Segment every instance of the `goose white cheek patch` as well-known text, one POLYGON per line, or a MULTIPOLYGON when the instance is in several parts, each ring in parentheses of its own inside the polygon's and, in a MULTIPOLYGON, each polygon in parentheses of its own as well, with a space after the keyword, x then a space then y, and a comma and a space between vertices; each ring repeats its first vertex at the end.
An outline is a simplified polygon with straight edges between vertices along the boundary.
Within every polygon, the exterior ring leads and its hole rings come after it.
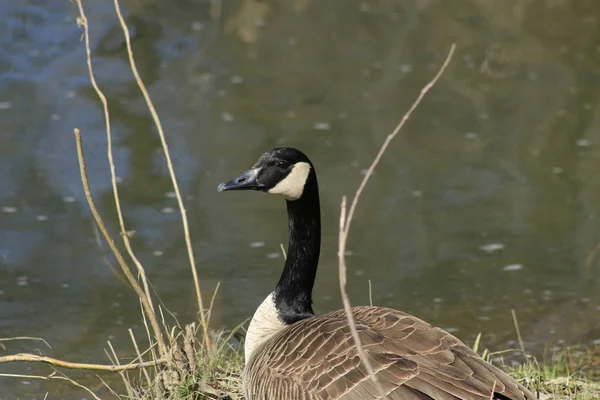
POLYGON ((296 200, 301 197, 311 168, 310 164, 305 162, 299 162, 294 165, 291 172, 282 180, 272 188, 268 190, 269 193, 281 195, 288 200, 296 200))

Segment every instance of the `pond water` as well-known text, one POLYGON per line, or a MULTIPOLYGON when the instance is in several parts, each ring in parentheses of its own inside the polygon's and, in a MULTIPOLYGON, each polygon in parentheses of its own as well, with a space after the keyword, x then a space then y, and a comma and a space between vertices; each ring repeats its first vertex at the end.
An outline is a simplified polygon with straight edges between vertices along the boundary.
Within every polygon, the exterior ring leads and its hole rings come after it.
MULTIPOLYGON (((591 343, 600 338, 600 260, 595 256, 600 234, 600 2, 589 0, 523 0, 446 2, 431 0, 330 1, 301 0, 179 1, 177 5, 151 0, 122 0, 138 63, 165 128, 188 213, 197 264, 206 299, 220 281, 211 326, 230 328, 247 318, 274 286, 283 262, 279 244, 288 241, 284 201, 257 193, 216 193, 216 185, 251 166, 262 152, 274 146, 289 145, 305 150, 317 167, 322 198, 324 242, 314 299, 317 313, 340 307, 336 254, 339 207, 341 196, 353 193, 382 142, 442 62, 452 42, 459 46, 451 65, 384 156, 360 203, 348 245, 349 291, 354 304, 368 303, 370 279, 373 303, 409 311, 471 343, 480 331, 484 346, 496 351, 518 346, 510 309, 515 309, 526 347, 533 352, 568 343, 591 343)), ((107 339, 124 358, 133 355, 128 328, 142 341, 145 334, 137 299, 118 274, 106 245, 99 242, 79 178, 73 128, 82 129, 94 198, 113 233, 119 232, 110 185, 102 107, 90 85, 76 5, 66 1, 38 0, 0 3, 0 239, 0 337, 42 336, 53 348, 35 341, 1 342, 0 355, 32 351, 72 361, 106 363, 107 339)), ((183 324, 195 320, 197 309, 181 224, 157 135, 128 66, 124 43, 111 2, 85 2, 89 20, 95 73, 109 100, 122 205, 135 249, 163 303, 183 324)), ((0 398, 90 398, 85 392, 44 380, 0 377, 0 398)), ((48 366, 2 364, 0 373, 50 374, 48 366)), ((72 375, 98 391, 102 385, 94 375, 72 375)))

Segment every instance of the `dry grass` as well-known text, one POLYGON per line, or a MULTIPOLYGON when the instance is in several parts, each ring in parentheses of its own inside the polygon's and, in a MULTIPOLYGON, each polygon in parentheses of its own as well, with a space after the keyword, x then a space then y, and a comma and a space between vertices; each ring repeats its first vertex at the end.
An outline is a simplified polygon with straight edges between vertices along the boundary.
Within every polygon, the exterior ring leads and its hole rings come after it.
MULTIPOLYGON (((178 185, 162 125, 135 64, 128 30, 120 10, 119 0, 114 0, 115 11, 125 36, 131 69, 140 90, 144 97, 162 143, 166 162, 180 209, 191 269, 197 296, 201 335, 195 325, 184 327, 176 326, 172 328, 166 323, 162 309, 154 307, 154 300, 144 268, 136 256, 130 244, 128 231, 125 225, 121 209, 112 148, 112 136, 108 101, 99 86, 94 76, 89 34, 89 25, 81 0, 74 0, 79 10, 78 25, 84 29, 84 39, 87 63, 90 81, 103 107, 107 141, 107 154, 115 205, 115 212, 118 217, 121 238, 127 251, 127 256, 123 255, 108 230, 100 213, 95 205, 87 177, 82 135, 79 129, 75 129, 78 156, 82 182, 87 201, 97 226, 110 249, 127 281, 136 294, 140 303, 149 346, 145 351, 141 352, 132 331, 129 330, 133 345, 138 357, 131 362, 123 363, 109 341, 106 353, 112 364, 92 364, 71 362, 34 354, 16 354, 0 358, 0 362, 40 362, 50 364, 52 367, 89 370, 116 371, 121 375, 129 398, 136 398, 136 393, 141 392, 133 385, 133 380, 127 371, 133 369, 142 369, 141 379, 147 387, 153 387, 155 397, 163 399, 172 387, 177 387, 195 373, 198 357, 204 361, 213 350, 208 327, 208 312, 204 308, 198 276, 196 269, 186 213, 178 185), (202 347, 197 341, 198 335, 203 340, 202 347), (135 264, 135 269, 130 267, 129 262, 135 264), (159 388, 165 393, 158 393, 159 388)), ((49 380, 61 379, 69 382, 78 387, 83 387, 65 375, 56 371, 46 376, 38 376, 33 378, 49 380)), ((221 355, 229 353, 220 346, 221 355)), ((115 391, 109 388, 115 396, 120 397, 115 391)))
MULTIPOLYGON (((593 381, 600 368, 598 357, 600 353, 600 347, 567 347, 566 349, 554 350, 540 361, 526 352, 520 332, 519 326, 515 311, 511 310, 514 322, 515 330, 519 343, 520 349, 512 349, 491 353, 486 349, 482 350, 480 354, 486 361, 496 364, 501 368, 505 370, 518 381, 533 392, 537 394, 541 400, 595 400, 600 399, 600 383, 593 381), (507 354, 520 358, 523 362, 519 363, 512 362, 510 366, 506 364, 503 356, 507 354)), ((477 337, 473 346, 474 351, 479 353, 481 346, 481 332, 477 337)))
POLYGON ((531 359, 522 364, 512 367, 506 368, 512 376, 535 393, 539 393, 541 399, 571 400, 595 400, 600 399, 600 383, 592 381, 580 371, 576 371, 571 368, 569 364, 569 350, 563 350, 554 353, 549 361, 545 362, 540 362, 535 359, 531 359))
POLYGON ((208 349, 196 341, 197 332, 189 327, 182 340, 177 337, 171 345, 173 352, 173 362, 171 368, 162 370, 149 382, 142 384, 142 380, 136 384, 131 381, 128 384, 131 390, 130 398, 134 400, 167 399, 242 399, 241 375, 244 364, 243 353, 239 341, 236 337, 236 331, 224 332, 213 332, 211 336, 212 349, 208 349))

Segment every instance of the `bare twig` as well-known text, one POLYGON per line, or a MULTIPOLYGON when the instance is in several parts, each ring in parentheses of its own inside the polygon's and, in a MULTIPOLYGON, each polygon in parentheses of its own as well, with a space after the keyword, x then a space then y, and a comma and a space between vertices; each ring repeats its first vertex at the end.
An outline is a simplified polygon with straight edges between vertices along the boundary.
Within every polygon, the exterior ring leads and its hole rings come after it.
POLYGON ((124 223, 117 186, 114 161, 112 147, 112 138, 110 118, 107 100, 103 92, 99 87, 95 79, 91 59, 91 55, 89 35, 89 25, 83 7, 81 0, 75 0, 79 8, 80 16, 78 21, 79 25, 84 27, 85 33, 85 43, 88 71, 91 83, 103 106, 107 141, 107 153, 111 175, 111 181, 114 197, 116 210, 120 226, 122 239, 130 256, 136 265, 142 278, 146 294, 148 296, 150 305, 153 308, 152 300, 148 286, 144 268, 135 255, 132 250, 127 232, 124 223))
POLYGON ((377 378, 363 349, 359 338, 354 319, 352 314, 350 301, 346 289, 346 273, 345 252, 348 234, 353 217, 360 197, 368 181, 390 143, 402 128, 425 96, 436 83, 447 67, 455 51, 456 45, 452 44, 445 60, 437 73, 429 83, 423 87, 419 95, 393 131, 387 137, 373 161, 355 193, 348 212, 346 214, 346 196, 342 198, 341 208, 339 238, 338 251, 339 280, 342 299, 347 319, 351 329, 352 336, 357 348, 358 353, 370 376, 381 396, 385 398, 384 391, 378 383, 377 378))
POLYGON ((49 348, 52 348, 46 340, 42 338, 32 337, 21 336, 21 337, 4 338, 0 338, 0 342, 10 341, 23 340, 41 341, 42 342, 49 348))
POLYGON ((107 251, 102 241, 99 230, 97 226, 93 220, 91 224, 94 235, 95 240, 98 248, 102 254, 101 256, 103 261, 113 274, 120 282, 126 286, 129 284, 120 272, 114 264, 108 257, 109 251, 107 251))
MULTIPOLYGON (((131 382, 132 382, 128 374, 128 371, 119 371, 119 374, 124 383, 125 386, 128 393, 129 398, 133 398, 133 394, 134 392, 133 387, 131 382)), ((109 347, 113 362, 116 365, 121 365, 117 354, 110 339, 107 343, 109 347)), ((109 354, 105 348, 107 355, 109 354)), ((111 358, 109 355, 109 359, 111 358)))
MULTIPOLYGON (((135 337, 133 330, 131 329, 132 328, 128 329, 133 345, 137 355, 137 360, 141 361, 139 362, 144 362, 135 337)), ((148 387, 152 386, 151 385, 151 381, 150 376, 147 370, 143 368, 143 372, 145 376, 148 387)))
MULTIPOLYGON (((146 334, 148 339, 151 344, 152 342, 152 337, 149 325, 145 313, 142 312, 142 318, 146 334)), ((155 359, 159 357, 159 355, 157 355, 157 351, 154 346, 150 346, 147 351, 151 353, 150 359, 155 359)), ((168 335, 168 329, 164 329, 167 335, 167 339, 169 338, 168 335)), ((159 303, 159 309, 161 308, 159 303)))
POLYGON ((411 116, 414 111, 421 102, 424 97, 437 82, 449 64, 453 56, 456 47, 453 43, 444 62, 435 76, 428 84, 424 86, 420 93, 394 130, 387 137, 373 161, 355 193, 346 218, 347 221, 345 225, 345 234, 347 237, 358 201, 368 181, 390 143, 399 132, 411 116))
POLYGON ((497 382, 498 381, 494 380, 493 385, 490 396, 489 400, 494 400, 494 395, 496 387, 497 382))
MULTIPOLYGON (((121 209, 113 156, 111 126, 107 99, 102 91, 99 87, 96 81, 92 66, 88 23, 81 0, 76 0, 79 10, 80 15, 78 19, 79 26, 83 26, 85 33, 85 43, 88 71, 91 83, 103 106, 107 141, 107 155, 110 168, 111 179, 116 211, 120 227, 122 238, 127 251, 137 268, 139 274, 141 278, 147 303, 152 313, 154 313, 154 307, 144 267, 138 259, 133 251, 125 225, 121 209)), ((160 356, 164 356, 163 352, 160 356)))
POLYGON ((96 375, 96 376, 106 388, 110 393, 118 399, 120 399, 123 397, 118 394, 115 391, 103 378, 98 375, 96 375))
POLYGON ((340 291, 346 315, 351 331, 352 336, 357 348, 360 358, 368 372, 370 378, 373 382, 382 398, 387 399, 383 389, 380 385, 377 377, 365 352, 364 352, 352 313, 350 301, 346 289, 346 285, 347 281, 346 276, 346 267, 344 254, 345 250, 346 232, 345 228, 346 224, 346 197, 342 196, 341 209, 339 225, 340 232, 339 237, 338 257, 339 263, 339 275, 340 291))
POLYGON ((0 363, 17 362, 38 362, 50 364, 57 367, 72 369, 106 371, 123 371, 149 367, 157 365, 166 364, 169 360, 165 358, 147 362, 133 363, 119 365, 107 365, 101 364, 79 363, 70 362, 49 357, 25 353, 16 354, 0 357, 0 363))
POLYGON ((97 400, 102 400, 98 396, 94 394, 92 390, 85 386, 64 375, 57 375, 56 371, 48 376, 29 375, 23 374, 16 374, 0 373, 0 376, 4 377, 19 378, 31 379, 52 380, 61 380, 66 381, 77 387, 82 389, 89 393, 93 398, 97 400))
POLYGON ((513 321, 514 326, 516 331, 518 342, 521 350, 525 355, 525 351, 524 342, 521 335, 520 328, 519 326, 517 317, 515 309, 511 309, 511 313, 513 321))
POLYGON ((180 210, 189 260, 194 282, 197 298, 204 339, 207 349, 211 348, 210 341, 210 337, 208 333, 208 328, 199 280, 194 257, 186 211, 181 195, 174 168, 172 163, 168 146, 161 122, 149 94, 137 68, 133 54, 129 32, 127 25, 121 12, 119 0, 114 0, 114 6, 125 37, 126 44, 130 66, 140 90, 142 93, 154 122, 160 138, 167 165, 174 189, 180 210))
POLYGON ((76 140, 77 149, 81 178, 86 198, 91 211, 98 226, 115 257, 122 270, 138 297, 153 329, 158 344, 161 357, 166 354, 166 348, 160 327, 155 314, 152 309, 144 292, 123 257, 109 233, 94 203, 87 175, 82 142, 81 133, 79 129, 75 129, 74 132, 76 140))

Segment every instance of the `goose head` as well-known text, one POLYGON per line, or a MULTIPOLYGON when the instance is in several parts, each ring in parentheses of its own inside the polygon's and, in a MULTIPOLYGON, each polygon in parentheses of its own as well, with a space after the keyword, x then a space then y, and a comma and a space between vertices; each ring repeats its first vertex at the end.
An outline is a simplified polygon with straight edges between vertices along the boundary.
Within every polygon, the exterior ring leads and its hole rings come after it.
POLYGON ((289 201, 294 201, 300 199, 303 195, 312 172, 314 174, 313 166, 307 156, 299 150, 289 147, 281 147, 272 149, 264 153, 258 160, 253 167, 235 178, 218 186, 218 191, 243 190, 252 190, 261 191, 282 196, 289 201))
POLYGON ((289 241, 286 260, 281 276, 274 290, 257 309, 249 325, 245 343, 246 360, 250 359, 255 350, 275 334, 292 323, 315 316, 312 307, 312 292, 319 258, 321 233, 319 195, 315 169, 306 155, 295 148, 283 147, 269 150, 260 157, 253 167, 235 178, 218 186, 218 191, 241 190, 254 190, 279 195, 286 199, 288 215, 289 241))

